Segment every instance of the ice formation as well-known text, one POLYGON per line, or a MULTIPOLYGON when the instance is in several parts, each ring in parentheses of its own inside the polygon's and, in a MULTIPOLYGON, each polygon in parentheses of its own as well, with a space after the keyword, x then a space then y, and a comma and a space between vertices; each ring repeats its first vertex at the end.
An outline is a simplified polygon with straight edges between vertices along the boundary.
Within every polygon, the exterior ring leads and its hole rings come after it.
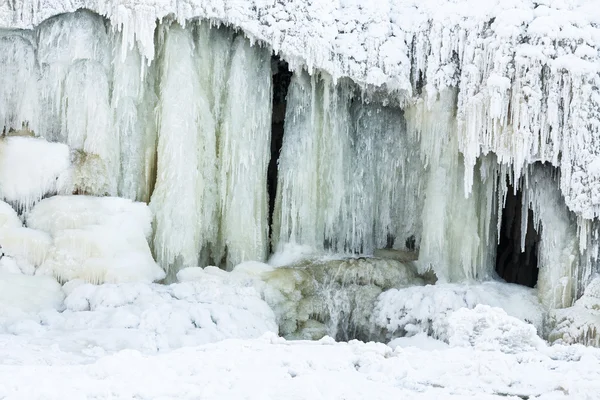
MULTIPOLYGON (((151 212, 145 204, 121 198, 81 196, 55 196, 39 202, 27 216, 27 224, 30 230, 52 238, 46 246, 46 254, 37 265, 36 274, 52 275, 62 282, 78 279, 93 283, 152 282, 164 278, 164 272, 153 259, 148 242, 151 234, 151 212)), ((39 247, 32 247, 30 253, 39 247)))
MULTIPOLYGON (((144 5, 96 0, 37 2, 19 1, 0 5, 0 63, 4 75, 0 80, 0 197, 18 210, 28 225, 7 227, 0 232, 19 270, 51 273, 64 282, 78 277, 95 283, 162 279, 157 263, 172 281, 182 268, 215 265, 229 270, 243 261, 265 262, 271 247, 278 252, 290 246, 305 246, 313 254, 343 254, 349 272, 375 261, 356 261, 356 255, 410 254, 411 271, 424 277, 433 272, 441 284, 496 279, 494 266, 508 190, 521 193, 523 216, 531 210, 539 240, 537 294, 545 308, 571 307, 598 271, 600 198, 599 101, 598 46, 600 15, 591 1, 539 2, 486 0, 365 2, 195 0, 144 5), (287 92, 284 132, 276 182, 268 182, 271 136, 273 53, 286 61, 294 75, 287 92), (270 228, 267 186, 278 185, 270 228), (41 200, 57 193, 108 197, 63 197, 41 200)), ((402 278, 368 290, 368 304, 382 291, 404 285, 402 278)), ((281 269, 259 274, 268 281, 278 274, 303 276, 303 269, 281 269)), ((392 257, 376 263, 384 270, 405 268, 404 261, 392 257)), ((528 217, 520 219, 521 251, 525 251, 528 217)), ((316 319, 309 330, 324 330, 316 319)), ((310 279, 305 277, 294 283, 303 287, 310 279)), ((343 284, 334 293, 350 289, 343 284)))

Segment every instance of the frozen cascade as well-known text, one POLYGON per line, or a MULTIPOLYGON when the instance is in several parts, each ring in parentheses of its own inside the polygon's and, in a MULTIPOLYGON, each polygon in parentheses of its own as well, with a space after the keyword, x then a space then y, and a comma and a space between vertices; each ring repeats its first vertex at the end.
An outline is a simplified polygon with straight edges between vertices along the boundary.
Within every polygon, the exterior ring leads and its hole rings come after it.
POLYGON ((224 263, 230 268, 245 260, 265 260, 267 250, 267 214, 266 171, 269 159, 271 100, 271 72, 269 51, 252 45, 241 35, 233 42, 227 38, 228 32, 218 31, 208 37, 220 37, 213 42, 201 36, 209 34, 206 29, 184 29, 174 24, 164 30, 164 43, 159 53, 160 73, 158 153, 157 181, 151 202, 156 218, 154 247, 159 263, 174 272, 182 268, 214 262, 218 265, 224 263), (227 79, 221 70, 229 66, 227 79))
POLYGON ((205 90, 200 83, 199 72, 196 68, 194 46, 192 32, 174 24, 164 31, 164 42, 159 57, 161 65, 158 116, 157 176, 156 185, 150 204, 155 216, 154 251, 159 264, 175 272, 184 266, 197 266, 201 252, 214 236, 215 216, 211 209, 218 199, 209 188, 215 186, 216 173, 215 122, 205 95, 205 90))
POLYGON ((257 46, 252 47, 246 38, 238 36, 233 44, 229 77, 227 82, 219 134, 218 153, 219 166, 220 228, 220 249, 226 249, 227 259, 226 264, 228 269, 246 260, 266 260, 268 245, 268 222, 267 171, 270 155, 272 91, 271 62, 270 50, 257 46))
MULTIPOLYGON (((375 330, 371 319, 377 298, 383 292, 389 289, 423 284, 423 280, 417 276, 414 266, 410 263, 374 258, 348 258, 346 259, 310 259, 284 267, 262 272, 262 279, 266 284, 264 297, 276 312, 281 334, 287 337, 305 339, 319 339, 326 335, 342 340, 357 338, 365 341, 379 339, 379 332, 375 330)), ((234 271, 243 269, 243 265, 234 271)))
MULTIPOLYGON (((0 121, 6 136, 35 136, 30 143, 47 144, 61 154, 34 186, 18 194, 0 181, 3 198, 24 211, 46 196, 61 193, 119 196, 149 203, 153 214, 152 251, 158 262, 173 280, 179 268, 213 264, 229 269, 244 260, 265 260, 268 254, 267 168, 269 160, 272 85, 271 54, 275 49, 294 72, 288 94, 283 145, 280 155, 272 240, 276 251, 292 244, 307 245, 317 252, 371 255, 382 249, 413 252, 419 274, 432 270, 442 282, 493 279, 498 235, 508 183, 523 193, 523 209, 532 209, 540 239, 538 295, 548 307, 570 307, 598 270, 599 224, 591 219, 598 214, 598 170, 597 59, 596 28, 573 14, 569 21, 561 21, 558 40, 547 40, 560 14, 546 4, 521 14, 521 21, 512 20, 502 9, 443 19, 426 0, 415 12, 420 17, 411 22, 404 15, 406 0, 379 10, 365 5, 364 29, 355 30, 356 21, 328 21, 332 32, 346 23, 335 41, 327 29, 315 29, 316 42, 280 26, 281 3, 246 8, 251 2, 239 2, 220 8, 220 2, 185 2, 175 11, 166 4, 143 10, 92 1, 87 6, 108 16, 108 20, 89 10, 57 15, 78 5, 56 2, 54 9, 31 14, 22 10, 36 10, 41 6, 22 7, 20 17, 0 7, 0 21, 7 26, 29 29, 0 31, 0 62, 6 74, 0 77, 0 121), (218 21, 231 23, 245 32, 212 25, 218 21), (547 162, 559 169, 554 173, 536 163, 547 162), (389 27, 378 31, 381 21, 389 21, 389 27), (190 20, 194 15, 213 19, 190 20)), ((310 27, 321 22, 324 9, 340 16, 335 4, 297 14, 310 27)), ((2 176, 9 175, 15 161, 2 154, 2 176)), ((291 8, 304 4, 302 0, 293 0, 291 8)), ((14 142, 8 137, 0 145, 14 142)))

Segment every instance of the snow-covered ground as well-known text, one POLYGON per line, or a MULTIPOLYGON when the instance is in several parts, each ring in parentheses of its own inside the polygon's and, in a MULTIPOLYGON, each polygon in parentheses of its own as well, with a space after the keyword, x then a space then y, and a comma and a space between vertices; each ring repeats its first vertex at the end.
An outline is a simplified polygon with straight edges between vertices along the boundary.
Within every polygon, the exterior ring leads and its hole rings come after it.
MULTIPOLYGON (((392 345, 359 342, 337 343, 328 337, 318 341, 287 341, 270 332, 253 339, 233 339, 179 348, 169 351, 149 352, 129 348, 109 353, 101 347, 91 346, 82 351, 71 351, 62 344, 37 344, 33 335, 13 335, 6 333, 0 334, 0 398, 7 399, 259 399, 501 399, 597 399, 600 388, 600 350, 581 346, 547 346, 525 331, 508 339, 521 345, 509 351, 502 337, 485 334, 500 331, 499 327, 485 328, 485 324, 478 325, 479 340, 464 341, 465 335, 458 327, 478 319, 477 314, 486 315, 485 321, 496 320, 505 323, 507 318, 499 312, 482 307, 475 310, 465 310, 453 320, 457 327, 450 345, 419 335, 409 339, 398 340, 392 345)), ((106 343, 117 341, 120 336, 118 329, 102 333, 106 343)), ((95 334, 93 328, 82 328, 81 335, 95 334)))
POLYGON ((535 296, 516 286, 497 283, 474 285, 437 285, 392 289, 379 296, 375 319, 389 322, 390 339, 394 332, 411 337, 396 337, 387 343, 335 342, 330 336, 317 341, 292 341, 277 336, 280 309, 270 307, 264 299, 267 289, 258 283, 258 262, 229 273, 214 268, 181 270, 180 282, 169 285, 130 283, 93 285, 75 279, 61 286, 49 277, 2 272, 0 290, 0 399, 388 399, 397 398, 420 399, 597 399, 600 388, 600 349, 575 345, 549 345, 537 335, 535 327, 521 320, 541 315, 535 307, 535 296), (501 309, 479 303, 503 304, 515 318, 501 309))

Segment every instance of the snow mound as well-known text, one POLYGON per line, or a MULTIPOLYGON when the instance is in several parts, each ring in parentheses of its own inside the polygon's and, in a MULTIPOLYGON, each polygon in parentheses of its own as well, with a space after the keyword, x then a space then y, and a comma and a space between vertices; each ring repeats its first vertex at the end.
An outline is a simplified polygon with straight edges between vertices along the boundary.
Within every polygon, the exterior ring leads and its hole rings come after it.
POLYGON ((0 229, 4 228, 8 228, 21 227, 22 223, 15 210, 8 204, 0 200, 0 229))
MULTIPOLYGON (((61 313, 50 310, 5 322, 1 329, 12 332, 18 331, 21 336, 39 344, 56 343, 64 350, 83 354, 113 352, 127 349, 151 353, 218 341, 229 338, 255 338, 267 332, 278 332, 274 314, 253 287, 240 285, 234 280, 212 275, 213 279, 173 284, 168 286, 153 284, 134 283, 94 285, 82 282, 72 281, 63 288, 68 294, 64 301, 65 310, 61 313)), ((44 277, 33 277, 37 279, 52 279, 44 277)), ((43 300, 48 305, 53 302, 43 300)))
POLYGON ((460 347, 473 347, 479 350, 490 351, 500 351, 504 353, 511 354, 536 350, 544 347, 544 342, 536 333, 535 327, 509 315, 502 309, 479 304, 473 309, 462 308, 452 313, 448 319, 447 341, 451 346, 460 347))
POLYGON ((19 274, 8 273, 0 271, 0 330, 2 330, 1 324, 7 319, 14 318, 15 314, 20 317, 21 312, 28 313, 34 313, 49 309, 60 309, 64 298, 64 294, 59 284, 52 277, 38 276, 30 276, 19 274))
POLYGON ((27 226, 49 233, 52 237, 52 245, 37 272, 52 275, 61 281, 80 279, 93 283, 150 282, 164 278, 164 271, 154 262, 147 240, 150 234, 152 216, 146 204, 133 202, 127 199, 106 197, 101 198, 86 196, 56 196, 39 202, 27 217, 27 226))
POLYGON ((35 268, 39 267, 45 260, 52 244, 52 240, 49 234, 45 232, 29 228, 20 227, 14 228, 0 228, 0 244, 5 255, 14 258, 22 272, 32 275, 35 268))
POLYGON ((432 337, 447 340, 447 335, 449 319, 453 312, 463 308, 473 309, 479 304, 503 308, 508 314, 522 321, 532 324, 541 332, 543 324, 544 309, 540 304, 533 289, 526 288, 522 286, 496 282, 486 282, 479 284, 444 284, 410 287, 399 289, 391 289, 381 294, 377 300, 372 319, 374 326, 384 331, 383 335, 389 339, 425 333, 432 337))
POLYGON ((21 208, 30 208, 35 202, 40 200, 44 195, 60 193, 64 194, 70 192, 71 188, 72 176, 69 147, 60 143, 52 143, 40 138, 12 136, 0 139, 0 198, 8 202, 14 203, 21 208))

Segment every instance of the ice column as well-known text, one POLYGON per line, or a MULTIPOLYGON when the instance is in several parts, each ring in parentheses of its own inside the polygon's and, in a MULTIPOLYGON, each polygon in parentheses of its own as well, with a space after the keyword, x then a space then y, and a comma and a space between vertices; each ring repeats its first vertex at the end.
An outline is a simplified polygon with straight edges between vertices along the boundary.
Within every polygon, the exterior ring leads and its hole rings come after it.
POLYGON ((323 250, 326 241, 332 246, 344 245, 344 238, 340 236, 338 223, 343 217, 347 177, 350 172, 350 120, 349 107, 351 90, 347 85, 334 86, 330 77, 313 75, 302 72, 293 75, 288 91, 283 143, 279 161, 278 185, 274 219, 273 236, 274 247, 283 246, 286 242, 310 246, 317 250, 323 250))
POLYGON ((134 200, 148 202, 153 189, 156 176, 155 166, 156 162, 156 127, 154 114, 157 98, 154 91, 155 77, 154 63, 150 69, 145 64, 136 45, 130 49, 124 45, 122 34, 118 32, 113 39, 113 68, 112 73, 113 77, 111 101, 112 115, 114 122, 114 128, 119 139, 120 155, 120 173, 118 183, 118 190, 119 196, 134 200))
MULTIPOLYGON (((533 212, 536 229, 540 235, 540 244, 538 256, 539 274, 537 287, 539 297, 543 304, 551 308, 562 308, 571 306, 575 299, 576 291, 576 281, 578 277, 579 260, 576 221, 572 213, 567 209, 560 191, 557 177, 552 175, 552 169, 538 164, 530 166, 524 189, 524 207, 530 207, 533 212)), ((527 230, 526 226, 522 229, 527 230)))
POLYGON ((109 100, 109 70, 110 66, 109 41, 104 20, 98 15, 85 11, 79 11, 74 13, 58 16, 45 21, 37 29, 37 54, 41 72, 39 87, 40 104, 38 130, 37 134, 50 140, 66 143, 71 149, 80 151, 76 161, 75 188, 78 192, 99 195, 113 195, 117 193, 117 178, 119 174, 119 142, 117 134, 113 128, 109 100))
POLYGON ((467 279, 482 279, 490 276, 493 267, 496 225, 491 223, 496 208, 495 197, 496 173, 492 170, 488 160, 481 162, 479 172, 475 177, 471 194, 466 193, 463 184, 465 171, 463 162, 458 150, 458 145, 455 133, 455 92, 450 89, 441 93, 433 99, 421 100, 406 110, 409 134, 420 136, 421 152, 427 169, 425 189, 425 199, 422 215, 422 236, 418 263, 421 273, 432 268, 438 277, 445 281, 461 281, 467 279))
POLYGON ((229 78, 227 82, 218 141, 219 191, 221 210, 220 236, 221 248, 226 249, 228 269, 245 260, 263 260, 267 257, 268 229, 267 169, 270 157, 271 119, 272 95, 271 58, 269 49, 251 45, 245 37, 239 36, 234 40, 229 78))
POLYGON ((183 267, 197 266, 201 252, 215 235, 216 221, 208 210, 218 199, 210 195, 215 184, 215 125, 206 94, 201 85, 192 33, 174 24, 163 31, 164 39, 159 52, 160 80, 158 113, 157 181, 150 205, 155 217, 154 252, 158 263, 172 273, 183 267))

